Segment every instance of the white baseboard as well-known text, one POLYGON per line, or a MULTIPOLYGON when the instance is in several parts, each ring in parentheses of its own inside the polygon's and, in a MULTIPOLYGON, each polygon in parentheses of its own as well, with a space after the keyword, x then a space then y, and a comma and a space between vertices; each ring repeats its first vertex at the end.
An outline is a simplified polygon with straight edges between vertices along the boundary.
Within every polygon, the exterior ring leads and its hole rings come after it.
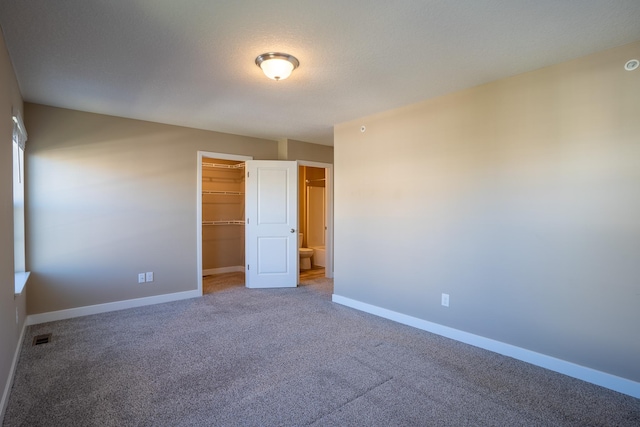
POLYGON ((174 293, 161 295, 101 304, 44 313, 31 315, 27 316, 25 324, 32 325, 83 316, 108 312, 131 308, 168 302, 192 298, 201 297, 201 293, 197 290, 174 293))
POLYGON ((0 402, 0 424, 4 418, 4 417, 10 394, 13 383, 16 368, 25 334, 27 325, 26 320, 23 324, 22 330, 15 350, 13 359, 5 387, 3 391, 2 398, 0 402))
POLYGON ((336 303, 426 331, 481 348, 510 357, 597 385, 640 399, 640 383, 579 365, 563 360, 508 344, 417 318, 338 295, 332 294, 332 301, 336 303))
POLYGON ((243 266, 232 266, 228 267, 225 267, 209 269, 203 269, 202 274, 203 276, 216 274, 220 274, 234 272, 245 272, 245 267, 243 266))

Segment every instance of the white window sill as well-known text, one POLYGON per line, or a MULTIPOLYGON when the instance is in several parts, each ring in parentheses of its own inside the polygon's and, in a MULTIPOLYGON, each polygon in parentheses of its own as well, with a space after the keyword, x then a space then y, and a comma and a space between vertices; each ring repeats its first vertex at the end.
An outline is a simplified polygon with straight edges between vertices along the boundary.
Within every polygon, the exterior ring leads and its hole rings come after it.
POLYGON ((17 272, 19 273, 15 273, 15 281, 14 279, 15 286, 15 290, 14 297, 20 296, 23 292, 30 274, 30 272, 17 272))

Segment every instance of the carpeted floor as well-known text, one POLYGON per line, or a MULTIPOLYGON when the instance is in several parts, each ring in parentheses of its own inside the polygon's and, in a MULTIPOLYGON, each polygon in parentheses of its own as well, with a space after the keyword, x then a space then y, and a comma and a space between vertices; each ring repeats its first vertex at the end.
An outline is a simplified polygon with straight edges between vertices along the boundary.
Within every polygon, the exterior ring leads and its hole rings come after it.
POLYGON ((5 426, 466 426, 640 426, 640 400, 511 359, 331 303, 332 282, 327 279, 317 279, 295 289, 254 290, 231 286, 200 298, 114 312, 32 326, 27 330, 4 422, 5 426), (52 342, 32 347, 32 337, 52 332, 52 342))
MULTIPOLYGON (((241 287, 245 286, 245 272, 231 272, 229 273, 225 273, 209 275, 203 277, 203 294, 208 294, 234 287, 241 287)), ((306 283, 316 279, 325 277, 325 267, 313 267, 312 269, 306 270, 301 270, 299 276, 301 283, 306 283)))
POLYGON ((203 294, 209 294, 233 288, 245 287, 245 272, 229 272, 231 273, 226 273, 204 276, 203 279, 203 294))

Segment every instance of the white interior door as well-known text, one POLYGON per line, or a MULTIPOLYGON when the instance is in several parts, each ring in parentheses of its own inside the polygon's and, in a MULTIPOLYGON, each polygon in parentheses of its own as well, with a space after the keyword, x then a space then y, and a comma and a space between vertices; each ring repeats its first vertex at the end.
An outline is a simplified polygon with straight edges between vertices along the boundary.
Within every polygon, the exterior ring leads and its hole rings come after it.
POLYGON ((296 287, 298 279, 298 189, 298 167, 296 161, 264 161, 252 160, 245 163, 247 174, 245 186, 246 200, 245 208, 247 213, 245 233, 246 237, 246 287, 254 288, 296 287))

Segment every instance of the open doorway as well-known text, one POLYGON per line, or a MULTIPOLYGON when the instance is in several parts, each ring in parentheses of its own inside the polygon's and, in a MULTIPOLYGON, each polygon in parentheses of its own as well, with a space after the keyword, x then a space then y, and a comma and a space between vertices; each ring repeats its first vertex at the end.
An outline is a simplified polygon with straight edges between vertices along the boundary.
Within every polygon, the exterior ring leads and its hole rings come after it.
POLYGON ((333 218, 332 195, 332 173, 333 169, 331 164, 306 161, 299 161, 298 184, 299 195, 298 217, 300 236, 300 283, 311 280, 325 277, 329 278, 333 277, 333 218))
POLYGON ((245 260, 244 161, 253 159, 250 157, 208 152, 198 152, 197 220, 198 289, 202 295, 233 286, 245 286, 245 260))

